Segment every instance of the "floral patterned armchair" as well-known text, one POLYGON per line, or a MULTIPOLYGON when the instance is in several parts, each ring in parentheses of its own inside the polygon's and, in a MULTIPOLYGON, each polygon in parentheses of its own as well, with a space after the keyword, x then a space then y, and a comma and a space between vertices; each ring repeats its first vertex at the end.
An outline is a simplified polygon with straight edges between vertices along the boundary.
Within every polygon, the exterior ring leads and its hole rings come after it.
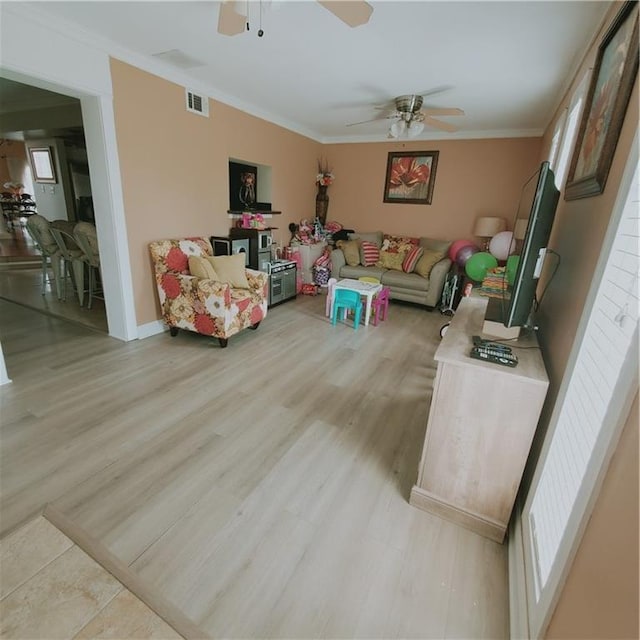
POLYGON ((190 275, 188 261, 190 256, 205 257, 213 255, 211 244, 206 237, 151 242, 149 246, 155 269, 155 276, 163 318, 168 325, 172 336, 176 336, 180 328, 218 338, 222 348, 227 346, 228 338, 245 328, 256 329, 267 313, 268 299, 268 277, 266 273, 249 269, 245 270, 250 289, 235 288, 225 283, 190 275))

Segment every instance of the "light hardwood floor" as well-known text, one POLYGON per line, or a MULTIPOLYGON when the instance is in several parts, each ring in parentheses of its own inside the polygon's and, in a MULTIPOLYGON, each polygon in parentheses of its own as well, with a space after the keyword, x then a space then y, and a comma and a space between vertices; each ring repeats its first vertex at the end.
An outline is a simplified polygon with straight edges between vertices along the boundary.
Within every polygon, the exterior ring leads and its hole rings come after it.
POLYGON ((12 234, 0 235, 0 299, 12 301, 42 313, 66 319, 99 331, 107 333, 107 324, 105 304, 102 299, 94 298, 91 310, 80 306, 69 281, 66 300, 57 300, 54 281, 46 284, 44 296, 42 293, 42 280, 41 257, 29 235, 23 227, 18 227, 12 234))
POLYGON ((302 297, 272 309, 256 333, 248 330, 231 339, 225 350, 209 339, 182 331, 175 339, 166 334, 127 344, 0 300, 0 335, 12 384, 0 387, 1 447, 1 528, 4 533, 33 517, 48 502, 97 539, 213 637, 364 638, 508 637, 507 551, 505 547, 410 506, 407 499, 417 472, 435 371, 432 358, 445 317, 409 305, 391 304, 389 319, 375 327, 332 327, 324 315, 324 297, 302 297))

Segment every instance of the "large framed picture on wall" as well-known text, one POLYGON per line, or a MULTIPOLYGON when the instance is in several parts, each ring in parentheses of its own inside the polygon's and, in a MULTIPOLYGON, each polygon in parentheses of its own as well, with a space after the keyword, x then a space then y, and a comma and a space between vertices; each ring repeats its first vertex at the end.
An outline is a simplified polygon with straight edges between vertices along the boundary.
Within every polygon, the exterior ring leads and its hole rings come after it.
POLYGON ((564 200, 571 200, 593 196, 603 193, 638 69, 638 2, 625 2, 599 47, 568 177, 564 200))
POLYGON ((415 152, 389 152, 388 157, 383 202, 388 203, 415 204, 431 204, 432 200, 439 151, 417 151, 415 152))

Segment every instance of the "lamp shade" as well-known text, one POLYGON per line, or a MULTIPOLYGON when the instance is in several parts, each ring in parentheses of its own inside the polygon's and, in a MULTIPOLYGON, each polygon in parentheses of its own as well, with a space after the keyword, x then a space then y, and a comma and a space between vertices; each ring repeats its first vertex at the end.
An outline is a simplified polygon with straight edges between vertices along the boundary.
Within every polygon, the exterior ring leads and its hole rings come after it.
POLYGON ((506 230, 506 219, 499 217, 478 217, 475 223, 473 231, 473 235, 484 238, 490 238, 503 231, 506 230))
POLYGON ((514 230, 514 237, 516 240, 520 240, 524 239, 526 232, 528 224, 528 219, 521 218, 516 220, 514 230))

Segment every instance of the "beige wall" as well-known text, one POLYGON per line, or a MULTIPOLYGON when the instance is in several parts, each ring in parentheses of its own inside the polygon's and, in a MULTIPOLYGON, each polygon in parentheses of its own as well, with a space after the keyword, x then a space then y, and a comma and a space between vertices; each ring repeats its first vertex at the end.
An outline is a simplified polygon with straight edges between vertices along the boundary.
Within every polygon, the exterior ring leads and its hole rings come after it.
POLYGON ((359 230, 372 229, 450 239, 469 237, 477 215, 499 215, 511 220, 516 210, 521 186, 537 165, 541 142, 539 138, 364 144, 324 145, 212 100, 209 119, 185 111, 183 87, 112 59, 114 107, 138 325, 160 318, 147 246, 151 240, 189 235, 226 235, 232 222, 228 217, 228 158, 272 166, 272 205, 284 215, 274 217, 275 238, 281 245, 289 242, 288 223, 315 216, 315 178, 319 156, 326 158, 337 178, 329 190, 330 201, 328 218, 359 230), (432 205, 403 205, 382 203, 388 151, 436 150, 440 152, 432 205))
POLYGON ((639 595, 638 582, 639 498, 638 445, 638 395, 637 395, 595 506, 590 522, 580 545, 565 586, 546 634, 547 638, 573 638, 577 639, 598 638, 639 638, 638 611, 639 595))
POLYGON ((185 110, 184 88, 116 60, 111 60, 118 149, 122 179, 125 211, 138 325, 161 318, 147 245, 152 240, 190 236, 227 235, 232 222, 227 213, 229 206, 228 183, 228 159, 232 158, 272 166, 272 202, 274 210, 282 210, 284 215, 274 216, 270 223, 278 227, 274 237, 281 243, 289 240, 288 223, 315 215, 315 178, 320 145, 311 140, 212 100, 209 119, 185 110))
MULTIPOLYGON (((638 637, 638 412, 637 400, 607 473, 605 483, 575 559, 548 632, 550 637, 638 637)), ((561 255, 562 261, 556 275, 550 283, 538 316, 539 334, 550 379, 548 397, 531 453, 523 486, 527 486, 537 459, 558 392, 602 246, 638 122, 638 85, 637 77, 604 192, 597 196, 567 202, 561 194, 549 246, 561 255)), ((567 107, 572 94, 585 72, 593 67, 599 44, 622 3, 614 3, 559 108, 556 117, 567 107)), ((544 136, 541 159, 546 158, 556 118, 554 118, 544 136)))
POLYGON ((451 141, 389 142, 358 144, 325 145, 322 150, 337 177, 329 190, 330 201, 328 218, 360 231, 372 230, 448 239, 472 238, 474 220, 481 215, 503 216, 510 222, 516 213, 521 186, 537 167, 541 142, 539 138, 517 139, 492 139, 451 141), (432 205, 382 203, 388 152, 439 150, 432 205))

